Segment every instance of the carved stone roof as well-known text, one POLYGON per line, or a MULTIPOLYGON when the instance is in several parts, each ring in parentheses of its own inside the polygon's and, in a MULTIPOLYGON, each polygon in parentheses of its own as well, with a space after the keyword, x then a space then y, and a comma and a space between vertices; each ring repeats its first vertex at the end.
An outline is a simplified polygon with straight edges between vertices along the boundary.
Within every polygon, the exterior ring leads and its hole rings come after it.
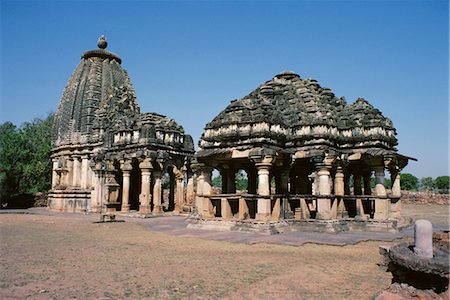
POLYGON ((301 79, 299 75, 289 71, 285 71, 260 86, 242 99, 234 100, 206 126, 199 145, 201 150, 225 147, 270 145, 286 149, 306 146, 327 145, 338 148, 366 147, 373 146, 394 149, 397 144, 396 133, 391 121, 364 99, 358 99, 355 103, 348 105, 343 98, 337 98, 329 88, 322 87, 313 79, 301 79))
POLYGON ((102 35, 98 42, 98 49, 84 52, 78 65, 69 80, 64 90, 58 107, 55 116, 53 134, 53 149, 76 145, 83 147, 87 145, 92 146, 99 146, 116 150, 121 147, 125 146, 129 148, 133 146, 171 147, 193 152, 192 138, 184 133, 184 129, 172 119, 153 113, 141 114, 134 88, 126 70, 121 65, 121 60, 119 56, 106 50, 107 44, 106 40, 102 35))

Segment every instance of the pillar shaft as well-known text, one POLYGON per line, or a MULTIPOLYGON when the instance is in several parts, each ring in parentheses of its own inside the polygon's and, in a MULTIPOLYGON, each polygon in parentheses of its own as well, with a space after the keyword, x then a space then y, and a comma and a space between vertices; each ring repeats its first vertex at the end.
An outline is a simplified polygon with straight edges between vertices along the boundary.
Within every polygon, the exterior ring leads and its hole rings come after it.
POLYGON ((147 214, 151 212, 151 205, 150 207, 151 199, 151 171, 153 167, 150 159, 146 157, 139 165, 141 172, 141 192, 139 196, 139 203, 140 201, 139 209, 140 214, 147 214))
POLYGON ((81 166, 80 159, 78 156, 74 156, 73 159, 73 169, 72 186, 75 187, 80 187, 80 180, 81 166))
POLYGON ((177 212, 181 212, 182 211, 185 204, 184 193, 184 174, 180 172, 180 173, 176 175, 176 183, 175 202, 175 209, 177 212))
POLYGON ((353 174, 354 188, 354 195, 362 195, 361 179, 361 174, 359 173, 355 173, 353 174))
POLYGON ((390 199, 386 199, 386 190, 384 184, 384 168, 383 166, 375 168, 376 184, 375 193, 377 197, 375 204, 375 210, 374 219, 379 220, 384 220, 389 217, 390 209, 390 199))
POLYGON ((53 159, 52 162, 52 189, 53 189, 60 184, 60 177, 57 172, 58 165, 59 163, 57 159, 53 159))
POLYGON ((317 172, 319 182, 318 183, 318 187, 317 212, 316 219, 331 219, 331 199, 327 197, 322 198, 319 196, 330 196, 331 192, 330 181, 330 166, 322 165, 318 167, 318 174, 317 172))
POLYGON ((156 214, 161 213, 163 212, 162 199, 161 201, 162 195, 162 179, 161 181, 162 172, 158 171, 154 171, 156 172, 153 172, 153 213, 156 214))
MULTIPOLYGON (((269 173, 270 163, 257 163, 256 165, 258 177, 258 192, 257 190, 259 196, 270 196, 270 188, 269 173)), ((257 210, 256 219, 265 221, 270 219, 271 213, 271 202, 270 198, 266 197, 262 197, 257 200, 257 210)))

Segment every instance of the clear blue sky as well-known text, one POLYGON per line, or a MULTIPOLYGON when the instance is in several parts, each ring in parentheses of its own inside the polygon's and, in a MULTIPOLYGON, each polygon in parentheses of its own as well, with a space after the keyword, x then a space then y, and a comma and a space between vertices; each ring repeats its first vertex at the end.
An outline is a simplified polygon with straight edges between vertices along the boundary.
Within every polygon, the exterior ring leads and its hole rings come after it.
POLYGON ((304 77, 316 78, 322 86, 331 88, 337 96, 345 96, 349 103, 362 96, 392 120, 398 132, 400 153, 417 158, 419 162, 413 162, 404 170, 419 177, 449 175, 448 143, 449 139, 449 5, 447 0, 423 1, 152 1, 7 1, 1 0, 1 111, 0 122, 11 121, 18 125, 35 117, 44 117, 49 111, 55 111, 65 84, 80 60, 82 51, 95 49, 98 36, 105 33, 109 44, 108 49, 120 55, 134 85, 142 112, 157 112, 174 118, 197 142, 205 125, 234 99, 243 97, 259 85, 284 70, 292 70, 304 77))

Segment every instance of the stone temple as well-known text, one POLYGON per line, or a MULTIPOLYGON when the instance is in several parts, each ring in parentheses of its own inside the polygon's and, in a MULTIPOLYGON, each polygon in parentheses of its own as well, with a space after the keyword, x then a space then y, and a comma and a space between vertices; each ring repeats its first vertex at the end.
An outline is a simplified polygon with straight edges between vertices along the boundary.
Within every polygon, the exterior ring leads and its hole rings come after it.
POLYGON ((308 230, 334 232, 349 230, 380 230, 395 231, 402 226, 400 192, 400 172, 412 158, 399 154, 396 149, 397 142, 396 131, 391 121, 365 100, 361 98, 348 105, 343 97, 337 98, 330 89, 321 87, 315 79, 303 79, 295 73, 286 71, 263 84, 242 99, 234 100, 207 125, 199 143, 199 148, 192 166, 197 174, 196 191, 196 216, 190 225, 196 227, 220 227, 232 230, 260 230, 264 228, 272 232, 281 232, 285 230, 308 230), (222 176, 221 193, 212 193, 212 172, 215 168, 222 176), (247 190, 236 191, 236 175, 238 171, 245 173, 248 180, 247 190), (385 186, 385 171, 390 173, 391 184, 389 195, 385 186), (375 189, 371 190, 371 180, 374 175, 375 189))
POLYGON ((55 115, 52 154, 53 166, 52 189, 49 196, 49 209, 77 212, 137 212, 143 216, 169 211, 191 213, 189 227, 276 232, 296 230, 336 232, 350 230, 378 230, 395 231, 407 224, 400 216, 401 207, 400 172, 412 158, 398 154, 396 131, 391 121, 365 100, 361 98, 348 105, 343 97, 337 98, 330 89, 321 87, 315 79, 304 79, 292 72, 287 71, 277 75, 243 98, 233 101, 206 126, 195 155, 192 138, 174 120, 155 113, 141 113, 130 78, 122 66, 120 56, 106 50, 107 40, 102 36, 98 42, 98 49, 85 52, 65 88, 55 115), (212 190, 212 171, 221 175, 221 191, 212 190), (243 189, 237 190, 237 174, 247 179, 248 185, 243 189), (389 173, 391 186, 385 187, 385 175, 389 173))
POLYGON ((157 214, 166 211, 189 211, 193 201, 193 180, 190 166, 194 151, 192 138, 184 132, 183 128, 172 119, 156 113, 141 113, 131 81, 126 71, 122 66, 120 57, 106 49, 108 43, 102 35, 98 42, 98 49, 83 53, 79 64, 68 81, 55 114, 52 155, 53 167, 52 187, 49 197, 49 208, 55 210, 78 212, 101 212, 103 207, 124 212, 137 211, 145 215, 151 213, 157 214), (168 187, 169 193, 163 194, 163 184, 168 187))

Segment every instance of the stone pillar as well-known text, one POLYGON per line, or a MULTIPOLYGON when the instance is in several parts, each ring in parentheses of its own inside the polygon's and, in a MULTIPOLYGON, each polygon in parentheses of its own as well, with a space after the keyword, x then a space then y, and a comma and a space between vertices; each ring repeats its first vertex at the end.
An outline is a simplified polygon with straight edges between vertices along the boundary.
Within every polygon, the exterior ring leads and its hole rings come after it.
POLYGON ((336 217, 339 218, 343 218, 348 217, 348 214, 346 210, 344 199, 342 198, 345 194, 345 179, 344 181, 345 176, 341 167, 338 167, 336 171, 336 172, 334 180, 334 193, 337 198, 336 198, 332 208, 332 215, 334 215, 334 207, 336 204, 336 217))
POLYGON ((141 192, 139 196, 139 213, 144 214, 149 214, 151 211, 151 205, 150 207, 151 199, 150 187, 151 181, 151 171, 153 168, 152 162, 150 158, 145 158, 140 162, 139 167, 141 171, 141 192))
POLYGON ((221 173, 221 193, 223 194, 227 194, 228 192, 228 169, 222 169, 220 173, 221 173))
POLYGON ((87 183, 88 178, 89 160, 87 155, 83 155, 81 158, 81 168, 80 181, 80 185, 82 189, 87 189, 88 185, 88 181, 87 183))
POLYGON ((364 174, 364 195, 368 195, 370 196, 372 194, 371 189, 371 178, 372 172, 370 171, 364 174))
POLYGON ((327 197, 321 198, 320 196, 331 196, 330 177, 330 171, 331 167, 327 165, 323 164, 317 165, 318 173, 317 171, 318 179, 318 189, 317 193, 318 197, 317 202, 317 212, 316 219, 322 219, 326 220, 331 218, 331 199, 327 197))
POLYGON ((400 176, 400 172, 396 171, 391 171, 392 175, 391 177, 392 187, 392 196, 400 198, 401 197, 401 193, 400 176))
POLYGON ((60 183, 60 177, 57 172, 56 170, 58 169, 59 165, 59 160, 57 159, 52 159, 52 189, 56 188, 60 183))
POLYGON ((414 238, 415 242, 414 253, 418 256, 426 258, 433 258, 433 252, 432 237, 433 233, 432 224, 429 220, 420 219, 415 222, 414 233, 414 238))
POLYGON ((248 182, 248 193, 251 194, 256 194, 257 192, 257 186, 256 182, 257 174, 255 169, 251 168, 252 169, 247 170, 248 182))
POLYGON ((121 211, 124 212, 129 212, 130 208, 129 200, 130 190, 130 173, 133 169, 130 161, 128 160, 124 160, 123 162, 122 160, 120 167, 122 171, 123 184, 122 187, 122 198, 121 211))
POLYGON ((203 217, 208 218, 212 218, 214 217, 214 213, 212 205, 210 200, 209 197, 211 195, 212 185, 212 168, 208 167, 203 167, 201 171, 201 175, 203 178, 202 182, 203 182, 201 191, 203 196, 202 199, 202 211, 201 213, 203 217))
POLYGON ((376 184, 375 193, 377 198, 375 201, 375 210, 374 219, 379 220, 383 220, 388 219, 390 211, 390 201, 387 197, 386 190, 384 184, 384 167, 380 166, 375 168, 376 184))
POLYGON ((229 169, 227 172, 227 193, 233 194, 236 193, 236 174, 234 169, 229 169))
POLYGON ((271 201, 269 197, 270 195, 270 184, 269 171, 271 163, 262 162, 254 164, 257 168, 258 180, 258 188, 257 192, 259 196, 268 196, 266 197, 262 197, 258 199, 256 219, 265 221, 270 219, 271 215, 271 201))
POLYGON ((175 210, 176 212, 180 212, 182 211, 185 204, 184 195, 184 172, 178 171, 175 175, 176 183, 175 202, 175 210))
POLYGON ((153 214, 159 214, 163 212, 163 207, 161 197, 162 199, 162 181, 161 179, 162 175, 162 171, 154 171, 153 174, 153 214))
POLYGON ((75 187, 80 187, 80 179, 81 167, 80 156, 75 156, 74 154, 73 159, 73 169, 72 186, 75 187))
POLYGON ((65 174, 65 186, 70 187, 72 186, 73 182, 73 162, 72 158, 68 158, 66 161, 66 165, 67 171, 65 174))
POLYGON ((201 214, 202 214, 203 208, 203 191, 204 181, 204 177, 201 171, 202 170, 198 170, 196 185, 196 192, 195 205, 198 213, 201 214))
POLYGON ((194 178, 193 174, 189 172, 188 175, 188 179, 186 189, 186 202, 188 206, 192 206, 193 204, 195 195, 194 190, 194 178))
POLYGON ((353 176, 354 188, 354 195, 362 195, 361 178, 361 174, 358 172, 354 172, 353 176))

